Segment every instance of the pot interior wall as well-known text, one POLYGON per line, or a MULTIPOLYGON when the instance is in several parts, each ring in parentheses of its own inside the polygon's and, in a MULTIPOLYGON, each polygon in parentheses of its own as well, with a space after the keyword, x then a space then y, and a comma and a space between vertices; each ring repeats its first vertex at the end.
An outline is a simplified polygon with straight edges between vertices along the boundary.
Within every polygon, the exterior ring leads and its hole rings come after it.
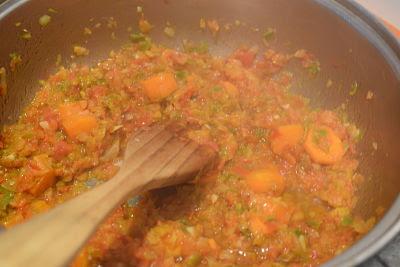
POLYGON ((360 200, 356 212, 366 215, 372 214, 378 206, 389 207, 399 193, 400 183, 398 176, 397 160, 400 156, 400 145, 398 137, 400 133, 400 89, 399 80, 378 50, 363 36, 343 20, 329 10, 313 1, 305 0, 294 1, 286 0, 255 1, 223 0, 218 1, 206 0, 141 1, 125 0, 109 1, 105 0, 69 1, 55 0, 21 1, 18 7, 9 14, 0 15, 0 66, 8 66, 10 53, 16 52, 22 55, 23 62, 13 74, 7 67, 9 91, 6 97, 0 98, 0 123, 5 124, 15 121, 22 108, 30 102, 39 86, 38 79, 45 79, 56 70, 56 57, 60 54, 66 67, 72 62, 95 64, 98 60, 106 58, 111 49, 117 49, 128 40, 128 26, 137 29, 137 5, 142 6, 147 18, 156 26, 151 35, 155 41, 171 47, 180 47, 183 39, 208 42, 213 53, 222 55, 241 45, 256 45, 263 47, 262 32, 269 27, 277 29, 276 39, 270 45, 285 51, 294 51, 302 47, 315 54, 321 62, 321 73, 315 78, 303 77, 295 82, 292 90, 309 97, 313 106, 327 108, 336 108, 345 103, 349 118, 357 124, 364 133, 364 137, 359 146, 361 162, 360 171, 366 176, 366 181, 360 191, 360 200), (209 33, 202 32, 199 27, 199 20, 203 17, 208 19, 215 18, 223 24, 239 20, 247 26, 234 27, 230 32, 223 31, 215 38, 209 33), (88 57, 71 60, 72 48, 74 44, 84 45, 91 50, 88 57), (170 39, 162 33, 167 21, 176 27, 176 38, 170 39), (52 21, 44 28, 38 24, 39 17, 47 13, 52 16, 52 21), (350 85, 356 81, 361 86, 355 96, 349 96, 350 85), (29 30, 33 36, 29 41, 19 38, 23 28, 29 30), (107 22, 112 16, 117 23, 117 29, 107 27, 107 22), (83 34, 84 27, 91 27, 94 33, 89 36, 83 34), (375 94, 372 100, 366 100, 367 91, 371 91, 375 94), (328 80, 333 80, 331 88, 325 87, 328 80), (58 13, 49 13, 48 8, 54 8, 58 13), (377 142, 378 150, 373 149, 372 142, 377 142), (18 28, 14 25, 18 22, 23 23, 18 28), (101 22, 99 29, 93 26, 101 22), (117 39, 110 38, 113 33, 117 39), (258 32, 252 28, 259 28, 258 32))

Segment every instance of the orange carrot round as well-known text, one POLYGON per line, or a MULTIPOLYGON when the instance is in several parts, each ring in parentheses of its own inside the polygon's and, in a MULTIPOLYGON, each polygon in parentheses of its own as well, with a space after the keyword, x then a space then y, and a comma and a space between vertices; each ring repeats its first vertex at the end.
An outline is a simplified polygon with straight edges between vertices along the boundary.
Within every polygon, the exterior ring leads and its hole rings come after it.
POLYGON ((38 196, 50 187, 56 182, 55 173, 51 165, 51 160, 47 154, 41 154, 33 157, 33 163, 36 169, 32 170, 33 174, 33 180, 31 185, 28 191, 34 196, 38 196))
POLYGON ((78 135, 82 133, 86 133, 90 132, 97 127, 97 121, 95 117, 93 115, 89 114, 77 114, 76 116, 72 117, 69 119, 63 121, 62 123, 65 130, 68 135, 69 136, 74 138, 78 136, 78 135))
POLYGON ((173 74, 166 72, 168 73, 160 73, 150 77, 142 82, 146 96, 153 102, 157 102, 162 100, 168 96, 177 89, 177 84, 175 78, 173 74))
POLYGON ((94 129, 96 129, 98 125, 97 118, 87 110, 84 110, 85 106, 85 103, 79 102, 75 102, 73 103, 69 103, 61 105, 58 110, 60 115, 62 125, 65 131, 70 138, 75 138, 82 133, 90 133, 94 129))
POLYGON ((271 138, 271 147, 272 151, 276 154, 281 155, 289 148, 294 146, 300 142, 303 137, 304 131, 303 126, 300 124, 289 124, 287 125, 279 126, 275 131, 271 138))
POLYGON ((284 177, 280 175, 279 171, 273 166, 268 167, 263 169, 253 171, 246 175, 246 181, 251 190, 257 193, 267 193, 273 195, 281 195, 285 188, 285 182, 284 177))
POLYGON ((268 235, 272 234, 278 230, 278 226, 276 223, 272 222, 265 222, 262 220, 261 220, 259 216, 255 216, 255 215, 250 217, 250 228, 253 233, 257 234, 268 235))
POLYGON ((313 161, 320 164, 330 165, 339 162, 345 153, 344 147, 340 138, 336 135, 332 129, 326 126, 313 126, 308 132, 304 146, 305 149, 310 156, 313 161))

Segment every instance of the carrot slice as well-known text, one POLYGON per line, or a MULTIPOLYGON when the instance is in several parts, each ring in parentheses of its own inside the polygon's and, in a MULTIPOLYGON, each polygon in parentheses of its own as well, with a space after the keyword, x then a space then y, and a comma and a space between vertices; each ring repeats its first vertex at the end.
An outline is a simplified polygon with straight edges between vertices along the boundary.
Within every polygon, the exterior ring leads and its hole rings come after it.
POLYGON ((177 89, 177 84, 174 75, 170 73, 159 73, 147 79, 142 82, 146 96, 153 102, 157 102, 162 100, 168 96, 177 89))
POLYGON ((313 161, 320 164, 330 165, 339 162, 345 153, 344 147, 340 138, 336 135, 332 129, 326 126, 314 126, 308 132, 304 146, 305 149, 310 156, 313 161))
POLYGON ((250 219, 250 228, 253 233, 258 234, 268 235, 272 234, 278 230, 278 227, 276 223, 272 222, 264 222, 257 216, 251 216, 250 219))
POLYGON ((87 106, 87 101, 79 101, 77 102, 73 102, 61 104, 58 108, 61 120, 67 119, 73 115, 76 114, 81 113, 87 106))
POLYGON ((277 196, 282 194, 285 188, 285 182, 284 178, 280 174, 278 170, 273 166, 266 167, 268 168, 253 171, 246 175, 246 181, 248 185, 253 192, 260 193, 268 193, 272 195, 276 195, 277 196))
POLYGON ((51 160, 46 154, 43 154, 33 157, 33 161, 35 166, 35 170, 32 170, 34 177, 33 183, 31 187, 30 187, 28 191, 34 196, 38 196, 55 183, 55 173, 51 165, 51 160))
POLYGON ((85 101, 80 101, 82 102, 77 102, 64 104, 59 107, 59 111, 62 125, 65 131, 69 137, 74 138, 83 133, 90 133, 92 130, 97 128, 98 124, 96 117, 88 111, 84 109, 85 107, 85 101))
POLYGON ((304 131, 303 126, 299 124, 291 124, 287 125, 279 126, 275 131, 271 138, 271 147, 272 151, 276 154, 281 155, 291 147, 292 147, 299 143, 303 137, 304 131))
POLYGON ((66 132, 70 137, 75 138, 80 134, 83 133, 88 133, 90 132, 97 127, 97 120, 93 115, 89 114, 78 114, 75 116, 71 117, 71 118, 61 122, 66 132))

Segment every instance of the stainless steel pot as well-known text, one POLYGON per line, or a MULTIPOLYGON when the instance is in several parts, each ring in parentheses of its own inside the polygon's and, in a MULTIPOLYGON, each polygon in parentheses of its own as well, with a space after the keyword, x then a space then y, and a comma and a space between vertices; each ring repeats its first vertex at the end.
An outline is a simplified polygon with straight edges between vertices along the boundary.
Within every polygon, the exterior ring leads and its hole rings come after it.
POLYGON ((216 39, 199 31, 199 21, 201 17, 217 19, 222 22, 231 22, 239 20, 262 30, 270 27, 277 28, 277 40, 273 45, 281 50, 292 51, 298 48, 305 48, 320 58, 322 73, 315 79, 307 79, 295 84, 294 90, 310 97, 314 106, 333 108, 345 102, 351 120, 356 122, 365 133, 360 145, 361 171, 367 178, 359 193, 359 200, 355 212, 364 216, 371 215, 379 205, 387 209, 386 214, 372 231, 342 254, 328 262, 325 266, 350 266, 361 262, 375 253, 400 230, 400 103, 400 44, 376 19, 355 2, 342 0, 331 1, 325 0, 253 0, 249 1, 239 0, 162 0, 146 1, 122 0, 68 0, 9 0, 0 6, 0 66, 9 66, 9 53, 16 52, 22 55, 22 64, 13 74, 8 70, 8 94, 0 99, 0 124, 14 122, 24 106, 28 104, 39 87, 38 80, 44 79, 55 70, 56 57, 59 53, 66 64, 71 63, 72 44, 82 44, 90 49, 90 56, 75 61, 93 64, 100 59, 106 58, 110 49, 117 49, 128 40, 127 27, 136 28, 137 15, 136 5, 142 6, 148 19, 157 26, 151 34, 156 41, 172 47, 180 46, 182 39, 205 40, 210 44, 212 53, 224 54, 243 44, 262 45, 261 34, 246 27, 228 32, 222 31, 216 39), (167 21, 176 26, 177 38, 169 39, 162 33, 163 27, 167 21), (48 8, 53 8, 57 13, 51 13, 52 21, 45 27, 41 27, 38 22, 39 17, 48 12, 48 8), (83 31, 85 26, 92 26, 98 23, 103 24, 90 36, 84 36, 83 31), (361 87, 355 96, 349 96, 349 88, 355 80, 361 87), (105 25, 111 16, 117 21, 118 27, 110 29, 105 25), (22 29, 27 29, 33 37, 29 40, 21 39, 22 29), (366 101, 367 90, 374 92, 374 99, 366 101), (325 84, 329 79, 333 81, 332 88, 326 88, 325 84), (379 145, 377 151, 371 146, 374 141, 379 145), (21 22, 21 26, 16 27, 16 22, 21 22), (110 37, 115 33, 116 39, 110 37))

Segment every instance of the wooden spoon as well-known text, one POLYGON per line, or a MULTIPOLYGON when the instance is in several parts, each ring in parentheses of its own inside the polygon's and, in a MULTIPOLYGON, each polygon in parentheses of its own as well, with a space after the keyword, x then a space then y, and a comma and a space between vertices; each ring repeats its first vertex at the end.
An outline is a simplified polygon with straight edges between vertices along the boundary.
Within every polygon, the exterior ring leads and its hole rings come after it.
POLYGON ((67 266, 106 216, 130 194, 137 194, 146 190, 182 183, 195 175, 206 166, 210 166, 215 154, 208 149, 193 142, 179 138, 171 132, 160 126, 155 126, 147 130, 142 130, 132 136, 128 143, 123 163, 117 175, 103 184, 58 206, 46 213, 35 217, 26 223, 16 226, 0 235, 0 266, 15 267, 67 266))

